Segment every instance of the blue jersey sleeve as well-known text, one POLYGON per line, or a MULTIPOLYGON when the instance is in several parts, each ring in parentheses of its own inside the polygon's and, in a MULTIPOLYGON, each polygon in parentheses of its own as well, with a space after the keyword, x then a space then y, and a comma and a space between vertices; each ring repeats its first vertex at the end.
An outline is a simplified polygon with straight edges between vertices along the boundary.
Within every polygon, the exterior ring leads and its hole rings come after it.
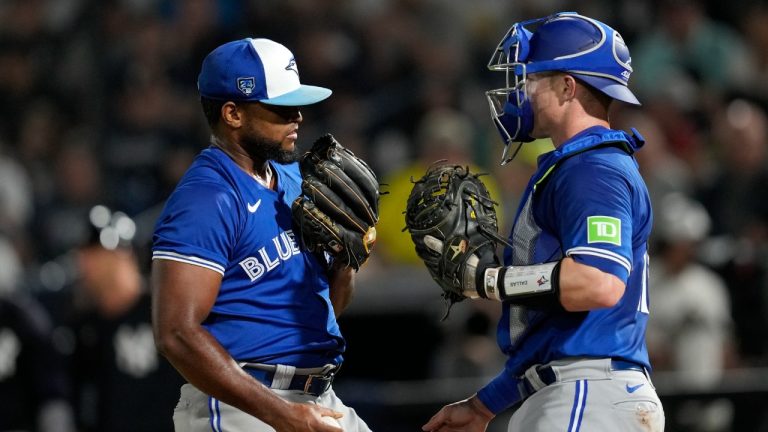
POLYGON ((557 172, 552 185, 548 189, 551 210, 547 218, 562 242, 561 247, 564 254, 579 262, 613 274, 626 283, 631 270, 633 229, 631 203, 631 191, 629 183, 617 168, 613 166, 602 155, 597 157, 576 156, 585 158, 579 163, 568 164, 574 160, 567 161, 557 172))
POLYGON ((230 254, 236 241, 242 205, 238 205, 236 195, 222 184, 203 182, 189 182, 181 186, 171 195, 157 223, 153 239, 153 259, 166 259, 188 263, 208 268, 223 275, 230 259, 230 254))

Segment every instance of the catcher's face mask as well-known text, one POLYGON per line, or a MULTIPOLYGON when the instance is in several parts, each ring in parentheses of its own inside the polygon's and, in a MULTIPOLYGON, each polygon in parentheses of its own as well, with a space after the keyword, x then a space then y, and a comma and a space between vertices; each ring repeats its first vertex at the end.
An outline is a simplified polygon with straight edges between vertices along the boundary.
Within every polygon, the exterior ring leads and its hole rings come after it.
POLYGON ((588 85, 616 99, 632 104, 639 105, 638 101, 626 85, 632 70, 628 48, 617 31, 601 22, 568 11, 545 17, 516 23, 509 29, 496 48, 488 64, 489 70, 505 72, 506 86, 486 92, 492 118, 505 144, 502 160, 502 165, 512 160, 518 151, 509 156, 510 145, 514 142, 523 143, 533 141, 531 134, 534 123, 533 113, 526 87, 528 74, 547 71, 557 71, 566 72, 588 85))

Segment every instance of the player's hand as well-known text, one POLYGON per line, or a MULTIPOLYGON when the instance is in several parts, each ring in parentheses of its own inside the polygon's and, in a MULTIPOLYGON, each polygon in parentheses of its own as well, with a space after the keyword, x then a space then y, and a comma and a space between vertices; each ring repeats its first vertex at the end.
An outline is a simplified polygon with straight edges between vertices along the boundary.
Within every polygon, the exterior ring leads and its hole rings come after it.
POLYGON ((327 408, 311 404, 293 403, 284 424, 276 425, 271 425, 277 430, 283 432, 343 432, 339 422, 335 420, 341 418, 343 414, 327 408))
POLYGON ((476 432, 482 432, 486 430, 489 423, 494 416, 475 395, 470 398, 445 406, 422 427, 422 430, 429 432, 449 432, 453 431, 476 432))

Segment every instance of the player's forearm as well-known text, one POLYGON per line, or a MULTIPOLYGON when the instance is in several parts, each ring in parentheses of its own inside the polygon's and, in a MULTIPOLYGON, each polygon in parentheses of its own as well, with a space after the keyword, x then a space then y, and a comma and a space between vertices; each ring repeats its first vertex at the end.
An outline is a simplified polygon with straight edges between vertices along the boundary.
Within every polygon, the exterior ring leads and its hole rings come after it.
POLYGON ((513 303, 525 305, 537 305, 558 304, 569 311, 583 311, 614 306, 624 293, 624 284, 615 276, 590 266, 577 263, 571 258, 566 257, 560 261, 533 265, 492 267, 483 270, 477 281, 477 296, 499 301, 509 301, 513 303))
POLYGON ((558 261, 540 264, 519 266, 492 266, 466 272, 470 277, 465 279, 465 288, 468 281, 475 281, 469 290, 465 289, 465 296, 472 298, 478 297, 532 307, 560 307, 560 298, 559 277, 561 263, 558 261))
POLYGON ((354 283, 355 273, 353 267, 335 267, 329 276, 330 294, 330 299, 334 309, 335 316, 338 318, 351 302, 354 292, 355 285, 354 283))
POLYGON ((560 272, 560 302, 567 311, 584 311, 612 307, 620 300, 624 293, 625 285, 619 278, 612 274, 604 272, 594 267, 578 263, 571 258, 564 258, 562 262, 560 272))
POLYGON ((159 333, 157 344, 160 351, 183 376, 190 383, 203 392, 256 417, 271 425, 275 424, 281 414, 287 412, 288 402, 276 396, 268 389, 245 372, 231 357, 209 332, 201 326, 186 328, 178 328, 159 333))

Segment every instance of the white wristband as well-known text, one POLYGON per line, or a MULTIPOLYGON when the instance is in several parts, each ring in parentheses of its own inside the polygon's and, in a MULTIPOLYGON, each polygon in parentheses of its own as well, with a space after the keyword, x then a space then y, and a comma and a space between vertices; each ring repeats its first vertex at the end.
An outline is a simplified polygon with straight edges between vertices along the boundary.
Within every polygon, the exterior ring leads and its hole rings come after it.
POLYGON ((499 271, 504 267, 496 267, 492 268, 488 268, 485 272, 483 288, 485 292, 486 297, 493 300, 502 301, 501 294, 497 288, 498 286, 498 279, 499 271))
POLYGON ((490 299, 500 301, 550 292, 554 290, 552 283, 552 271, 559 262, 551 262, 537 265, 501 267, 487 269, 485 272, 484 285, 486 296, 490 299))

